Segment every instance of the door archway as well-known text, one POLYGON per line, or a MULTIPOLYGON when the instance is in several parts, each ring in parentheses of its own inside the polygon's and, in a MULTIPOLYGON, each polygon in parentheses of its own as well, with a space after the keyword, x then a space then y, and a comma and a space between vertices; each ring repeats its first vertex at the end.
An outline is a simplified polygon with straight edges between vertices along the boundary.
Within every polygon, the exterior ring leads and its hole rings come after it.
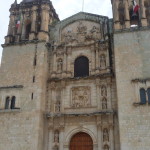
POLYGON ((69 150, 93 150, 93 141, 89 134, 82 132, 78 132, 80 133, 75 134, 72 138, 70 142, 70 146, 69 150))

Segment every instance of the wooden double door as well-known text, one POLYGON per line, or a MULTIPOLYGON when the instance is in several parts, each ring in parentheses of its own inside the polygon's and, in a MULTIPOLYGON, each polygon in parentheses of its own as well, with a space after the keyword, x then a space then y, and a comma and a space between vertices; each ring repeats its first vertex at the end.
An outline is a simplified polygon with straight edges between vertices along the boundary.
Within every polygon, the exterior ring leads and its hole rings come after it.
POLYGON ((93 150, 93 142, 91 137, 87 134, 83 132, 80 132, 76 134, 72 137, 70 144, 70 149, 68 150, 93 150))

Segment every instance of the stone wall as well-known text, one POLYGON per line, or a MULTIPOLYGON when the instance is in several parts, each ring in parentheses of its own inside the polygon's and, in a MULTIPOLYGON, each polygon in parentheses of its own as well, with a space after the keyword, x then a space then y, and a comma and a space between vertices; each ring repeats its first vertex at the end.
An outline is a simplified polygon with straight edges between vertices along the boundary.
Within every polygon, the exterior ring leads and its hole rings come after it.
POLYGON ((45 96, 47 76, 47 50, 44 42, 42 43, 27 43, 24 45, 18 45, 8 46, 4 47, 2 60, 2 64, 0 72, 0 136, 1 141, 0 145, 0 149, 21 150, 41 150, 43 147, 43 111, 45 108, 45 96), (16 102, 15 109, 5 109, 5 101, 7 96, 11 97, 14 96, 16 97, 16 102), (33 77, 35 78, 33 82, 33 77))
POLYGON ((119 120, 120 138, 121 146, 121 150, 141 150, 141 149, 145 150, 149 150, 150 145, 149 140, 150 135, 149 128, 150 130, 149 106, 148 104, 140 105, 140 94, 139 92, 140 88, 149 87, 149 83, 148 79, 150 76, 150 66, 149 68, 150 60, 150 44, 147 40, 150 38, 150 34, 149 30, 141 31, 135 29, 135 31, 129 32, 114 33, 115 59, 116 78, 117 84, 118 106, 119 120))

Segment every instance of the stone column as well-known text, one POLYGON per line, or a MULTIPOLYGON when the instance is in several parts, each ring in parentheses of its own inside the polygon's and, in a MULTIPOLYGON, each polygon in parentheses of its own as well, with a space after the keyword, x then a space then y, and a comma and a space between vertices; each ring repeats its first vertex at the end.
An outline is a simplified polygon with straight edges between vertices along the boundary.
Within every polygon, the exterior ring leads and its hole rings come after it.
POLYGON ((53 132, 51 128, 49 129, 49 133, 48 146, 48 150, 52 150, 53 144, 53 139, 54 141, 53 136, 53 132))
POLYGON ((59 146, 59 150, 63 150, 64 148, 64 129, 62 129, 64 128, 60 129, 60 134, 59 138, 60 136, 59 143, 60 141, 59 146))
POLYGON ((42 15, 41 19, 42 17, 41 22, 41 30, 44 31, 48 32, 49 18, 49 13, 50 9, 49 6, 44 4, 44 5, 41 6, 42 10, 42 15))
POLYGON ((119 2, 118 1, 114 1, 113 4, 113 9, 114 23, 114 28, 116 29, 120 29, 119 15, 118 10, 118 6, 119 2))
POLYGON ((14 20, 15 17, 12 13, 10 16, 9 26, 8 27, 8 31, 7 35, 12 35, 13 33, 13 29, 12 26, 13 28, 13 23, 15 19, 14 20))
POLYGON ((114 150, 114 140, 113 129, 113 125, 110 125, 110 150, 114 150))
POLYGON ((53 55, 53 60, 52 69, 53 67, 52 71, 53 69, 52 73, 52 77, 55 77, 56 75, 57 67, 56 56, 56 52, 54 52, 53 55))
POLYGON ((96 60, 95 54, 96 56, 94 46, 95 45, 91 46, 92 59, 92 72, 90 73, 94 74, 95 72, 95 66, 96 68, 95 63, 96 65, 95 58, 96 60))
POLYGON ((24 13, 23 14, 22 13, 23 17, 22 30, 21 39, 25 39, 25 34, 26 22, 26 17, 24 13))
POLYGON ((127 0, 124 2, 125 8, 125 24, 126 28, 130 28, 130 19, 129 12, 129 8, 127 0))
POLYGON ((101 110, 102 107, 101 106, 100 91, 100 89, 99 80, 94 81, 96 82, 96 86, 97 96, 97 104, 98 110, 101 110))
POLYGON ((66 66, 67 64, 67 69, 68 77, 71 77, 71 48, 68 48, 67 55, 67 63, 66 66))
POLYGON ((102 134, 101 125, 99 124, 97 128, 98 132, 97 130, 98 136, 97 135, 98 138, 98 150, 102 150, 103 145, 102 144, 102 134))
POLYGON ((30 40, 36 39, 35 38, 36 27, 37 19, 37 6, 33 6, 32 11, 32 23, 31 27, 30 40))
POLYGON ((63 77, 66 77, 66 72, 67 70, 66 71, 67 65, 67 61, 66 63, 67 55, 66 57, 66 52, 65 50, 63 57, 63 77))
POLYGON ((140 7, 141 11, 141 20, 142 26, 147 26, 148 25, 145 11, 146 11, 146 9, 144 5, 144 0, 141 0, 141 9, 140 7))
POLYGON ((48 41, 49 39, 48 32, 49 28, 48 30, 49 24, 49 18, 50 20, 49 13, 50 9, 49 5, 45 4, 44 3, 41 7, 42 11, 41 12, 41 30, 38 34, 38 39, 40 40, 44 40, 48 41))
POLYGON ((97 47, 96 49, 96 73, 99 73, 99 66, 100 68, 99 63, 99 52, 97 47))

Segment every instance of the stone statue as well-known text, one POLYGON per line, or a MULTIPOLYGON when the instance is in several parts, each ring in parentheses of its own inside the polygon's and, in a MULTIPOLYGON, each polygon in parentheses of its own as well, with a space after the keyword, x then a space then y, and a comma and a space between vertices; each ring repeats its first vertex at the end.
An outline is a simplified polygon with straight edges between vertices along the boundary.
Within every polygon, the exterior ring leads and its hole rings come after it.
POLYGON ((57 71, 62 71, 63 67, 63 63, 62 59, 59 59, 57 63, 57 71))
POLYGON ((59 143, 59 132, 57 131, 55 131, 54 136, 54 141, 55 143, 59 143))
POLYGON ((106 59, 105 55, 101 55, 100 58, 100 67, 103 69, 107 68, 106 67, 106 59))
POLYGON ((60 101, 57 101, 55 105, 55 112, 60 112, 60 108, 61 106, 60 101))
POLYGON ((107 89, 105 85, 104 84, 101 88, 101 96, 107 96, 107 89))
POLYGON ((102 103, 102 109, 107 109, 107 99, 105 98, 103 98, 102 103))
POLYGON ((104 129, 103 132, 103 141, 109 141, 109 134, 108 129, 104 129))

